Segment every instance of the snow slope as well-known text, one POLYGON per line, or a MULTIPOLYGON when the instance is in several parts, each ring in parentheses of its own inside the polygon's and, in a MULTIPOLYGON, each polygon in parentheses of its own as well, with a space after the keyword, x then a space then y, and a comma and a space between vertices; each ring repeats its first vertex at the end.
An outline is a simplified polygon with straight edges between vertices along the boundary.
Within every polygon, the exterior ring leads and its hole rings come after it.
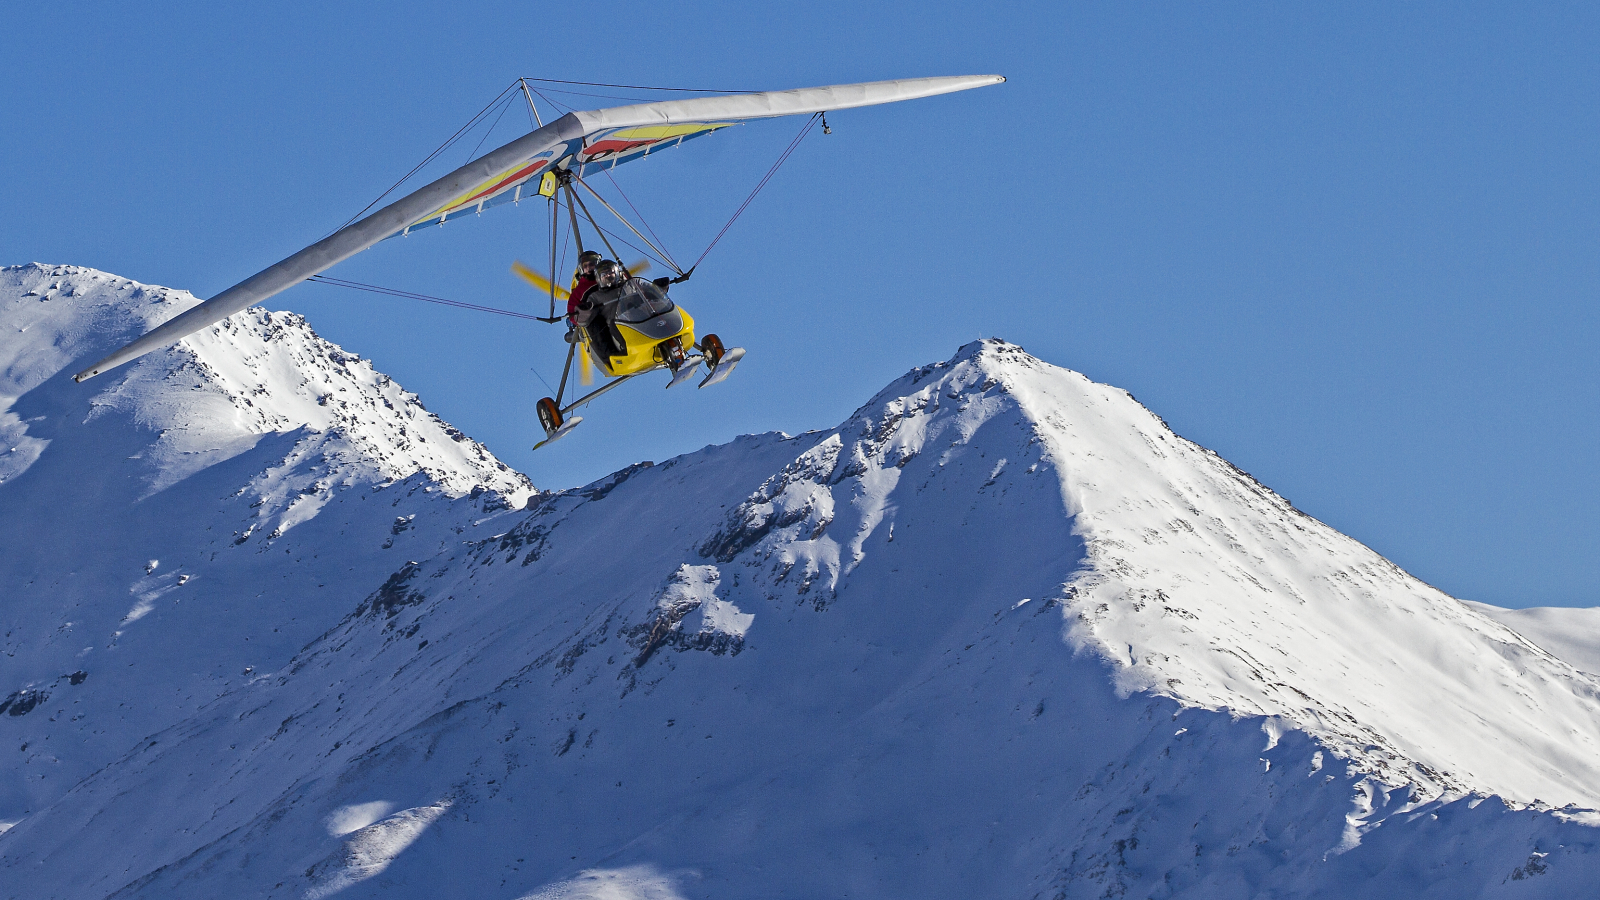
POLYGON ((181 719, 229 688, 277 667, 340 616, 402 557, 435 553, 480 519, 523 505, 532 486, 363 361, 314 335, 298 315, 252 310, 104 379, 77 386, 69 376, 84 361, 199 301, 191 295, 74 267, 29 265, 0 269, 0 635, 0 706, 13 764, 0 769, 0 823, 10 823, 43 806, 142 737, 181 719))
POLYGON ((1577 608, 1539 607, 1513 610, 1465 600, 1469 607, 1507 626, 1573 666, 1590 674, 1600 676, 1600 608, 1577 608))
MULTIPOLYGON (((0 836, 0 895, 20 897, 1113 897, 1537 897, 1581 895, 1599 879, 1596 680, 1305 515, 1216 456, 1176 436, 1129 396, 991 340, 906 374, 831 431, 751 436, 536 500, 373 574, 364 568, 321 606, 332 620, 308 643, 146 736, 124 727, 122 755, 0 836)), ((420 508, 412 528, 452 515, 455 505, 420 508)))
POLYGON ((1600 805, 1600 680, 1551 655, 1506 627, 1408 575, 1363 545, 1315 521, 1214 454, 1179 438, 1121 391, 1058 374, 1028 359, 1012 369, 1012 390, 1034 418, 1089 550, 1089 566, 1065 587, 1072 611, 1071 639, 1119 663, 1119 684, 1241 714, 1283 717, 1390 782, 1414 781, 1425 794, 1476 792, 1498 794, 1519 803, 1600 805))

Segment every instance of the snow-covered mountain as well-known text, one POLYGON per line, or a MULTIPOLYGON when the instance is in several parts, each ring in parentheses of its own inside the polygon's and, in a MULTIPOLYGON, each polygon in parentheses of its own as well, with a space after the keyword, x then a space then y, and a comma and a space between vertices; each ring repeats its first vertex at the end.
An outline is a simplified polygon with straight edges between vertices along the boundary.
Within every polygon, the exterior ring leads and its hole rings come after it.
POLYGON ((399 564, 458 542, 481 520, 502 517, 533 493, 531 485, 365 362, 316 336, 297 315, 251 310, 103 381, 74 384, 72 363, 111 348, 199 301, 191 295, 74 267, 29 265, 0 269, 0 650, 0 709, 14 759, 0 770, 0 828, 46 806, 84 776, 117 758, 138 738, 173 724, 258 671, 275 669, 340 617, 399 564))
POLYGON ((526 483, 290 315, 251 312, 92 391, 65 378, 73 361, 189 300, 86 271, 22 267, 0 291, 0 351, 10 355, 5 426, 23 455, 0 488, 5 564, 6 677, 27 709, 0 722, 27 742, 0 812, 18 822, 0 837, 0 895, 19 897, 1166 897, 1580 897, 1600 879, 1600 676, 1489 615, 1426 586, 1169 429, 1128 395, 989 340, 907 374, 830 431, 752 436, 530 501, 526 483))

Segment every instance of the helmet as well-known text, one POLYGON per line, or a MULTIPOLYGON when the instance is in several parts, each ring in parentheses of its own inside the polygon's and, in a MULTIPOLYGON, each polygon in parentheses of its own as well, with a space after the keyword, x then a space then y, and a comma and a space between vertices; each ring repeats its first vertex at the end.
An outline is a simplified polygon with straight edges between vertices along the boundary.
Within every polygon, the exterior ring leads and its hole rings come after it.
POLYGON ((578 271, 582 274, 587 274, 592 275, 595 267, 602 259, 601 254, 593 250, 585 250, 580 255, 578 259, 578 271))
POLYGON ((628 274, 625 268, 614 260, 604 259, 595 266, 595 276, 597 284, 602 288, 611 288, 621 284, 627 280, 628 274))

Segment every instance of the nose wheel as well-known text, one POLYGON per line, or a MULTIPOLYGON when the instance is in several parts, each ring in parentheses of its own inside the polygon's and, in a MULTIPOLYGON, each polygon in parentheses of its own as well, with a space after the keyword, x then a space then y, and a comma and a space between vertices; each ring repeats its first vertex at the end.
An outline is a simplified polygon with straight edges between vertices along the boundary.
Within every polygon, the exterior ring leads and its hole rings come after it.
POLYGON ((700 348, 710 369, 715 369, 723 357, 725 350, 723 343, 716 334, 705 334, 700 341, 700 348))
POLYGON ((685 353, 681 338, 673 338, 659 345, 659 353, 664 363, 675 373, 679 370, 685 360, 685 353))

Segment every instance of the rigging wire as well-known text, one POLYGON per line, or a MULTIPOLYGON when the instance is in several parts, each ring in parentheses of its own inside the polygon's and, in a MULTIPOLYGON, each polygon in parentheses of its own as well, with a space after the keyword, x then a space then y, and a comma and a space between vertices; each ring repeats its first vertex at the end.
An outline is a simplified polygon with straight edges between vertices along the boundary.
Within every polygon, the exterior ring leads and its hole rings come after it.
MULTIPOLYGON (((574 175, 572 180, 586 190, 624 225, 660 256, 679 275, 683 274, 681 269, 672 258, 668 252, 652 243, 641 233, 624 217, 619 213, 596 191, 582 179, 574 175)), ((598 223, 591 217, 585 205, 584 212, 590 219, 591 225, 598 229, 598 223)), ((578 198, 581 205, 581 198, 578 198)))
POLYGON ((545 92, 538 89, 530 89, 549 105, 558 112, 564 110, 571 113, 575 108, 563 102, 553 100, 545 94, 545 92))
POLYGON ((517 87, 514 83, 503 90, 482 110, 474 116, 454 134, 407 173, 365 207, 343 223, 330 234, 341 230, 357 220, 434 159, 479 122, 489 111, 495 107, 506 94, 517 87))
MULTIPOLYGON (((668 268, 674 268, 672 265, 655 253, 640 247, 628 240, 620 234, 597 224, 591 218, 591 224, 600 232, 621 244, 627 246, 636 253, 668 268)), ((609 241, 606 242, 609 247, 609 241)))
POLYGON ((314 275, 306 280, 330 285, 375 293, 388 296, 422 301, 457 308, 490 313, 521 319, 539 321, 540 317, 525 313, 458 301, 422 294, 320 275, 314 275))
POLYGON ((753 201, 758 193, 768 184, 778 170, 810 132, 821 117, 820 112, 810 117, 797 135, 720 231, 690 268, 692 272, 706 257, 753 201))
MULTIPOLYGON (((825 120, 825 114, 817 113, 809 117, 798 134, 791 142, 706 248, 687 271, 692 272, 706 257, 769 182, 815 126, 817 122, 825 120)), ((605 172, 624 199, 659 244, 660 239, 617 183, 608 168, 605 172)), ((539 96, 554 107, 572 111, 572 107, 549 98, 541 90, 533 89, 539 96)), ((649 254, 619 236, 611 235, 637 252, 649 254)), ((639 86, 617 85, 602 85, 604 86, 627 87, 652 90, 676 90, 685 91, 688 89, 644 88, 639 86)), ((682 272, 677 265, 667 260, 657 259, 675 270, 682 272)), ((575 83, 582 84, 582 82, 563 82, 545 79, 526 79, 533 81, 552 81, 556 83, 575 83)), ((711 93, 744 93, 735 91, 708 91, 702 92, 711 93)), ((552 89, 552 93, 574 93, 557 91, 552 89)))
POLYGON ((566 91, 546 87, 544 90, 553 93, 574 96, 595 98, 633 101, 637 102, 644 101, 648 101, 649 98, 636 96, 590 93, 588 92, 566 91))
POLYGON ((583 202, 582 198, 575 193, 568 184, 567 191, 569 205, 575 202, 578 209, 581 209, 585 217, 593 228, 600 234, 602 242, 605 244, 613 259, 617 259, 618 255, 607 238, 606 233, 598 224, 583 202))
POLYGON ((554 394, 555 390, 536 368, 530 366, 530 371, 532 371, 546 387, 549 390, 554 394))
MULTIPOLYGON (((755 199, 755 195, 759 194, 766 185, 772 179, 774 175, 778 175, 778 168, 783 166, 789 159, 789 155, 794 153, 797 148, 806 135, 810 135, 811 130, 818 121, 825 118, 819 111, 818 114, 813 114, 800 129, 800 133, 789 144, 778 158, 778 162, 774 162, 770 170, 766 170, 766 174, 759 183, 755 184, 755 188, 743 202, 739 204, 738 210, 734 210, 733 216, 722 227, 722 231, 718 231, 717 235, 701 254, 698 259, 694 259, 694 266, 688 266, 688 271, 693 272, 695 266, 699 266, 709 254, 713 247, 717 247, 717 244, 733 225, 734 221, 738 221, 739 217, 745 214, 744 212, 755 199)), ((594 224, 596 231, 602 231, 616 238, 622 243, 626 243, 627 247, 633 248, 638 253, 642 253, 646 256, 650 256, 660 263, 664 264, 671 269, 681 275, 686 271, 671 259, 660 259, 635 246, 632 242, 604 229, 590 216, 590 224, 594 224)), ((634 214, 645 227, 646 231, 650 232, 651 236, 656 238, 656 243, 661 243, 661 237, 656 237, 656 232, 650 224, 634 204, 634 200, 630 200, 625 191, 623 193, 621 184, 616 183, 616 179, 611 173, 610 167, 605 172, 606 178, 610 178, 611 182, 618 192, 618 194, 622 194, 622 199, 627 200, 627 205, 634 210, 634 214)), ((566 106, 565 102, 559 102, 544 96, 544 91, 539 91, 538 88, 534 88, 533 93, 539 94, 539 98, 543 99, 548 104, 557 108, 564 107, 570 112, 573 107, 566 106)), ((651 90, 672 90, 672 88, 651 88, 651 90)), ((571 93, 571 91, 552 91, 552 93, 571 93)), ((741 91, 722 91, 722 93, 741 93, 741 91)), ((622 216, 618 216, 622 223, 627 224, 627 219, 622 219, 622 216)), ((662 250, 662 256, 666 255, 666 251, 662 250)), ((539 78, 530 78, 530 80, 539 80, 539 78)), ((605 204, 605 199, 599 201, 605 204)), ((641 240, 646 235, 640 235, 641 240)), ((614 215, 617 210, 612 210, 614 215)), ((605 246, 610 248, 610 243, 605 246)), ((647 239, 645 243, 651 243, 647 239)), ((606 208, 610 208, 609 204, 606 208)), ((587 214, 587 210, 583 212, 587 214)))
POLYGON ((752 93, 752 91, 744 90, 698 89, 634 85, 626 84, 604 83, 528 77, 523 80, 549 84, 559 84, 639 90, 688 93, 720 93, 725 94, 752 93))
MULTIPOLYGON (((819 121, 825 120, 825 114, 817 113, 809 117, 800 131, 705 249, 687 271, 692 272, 706 257, 774 176, 779 169, 819 121)), ((609 234, 636 251, 648 256, 652 255, 619 236, 602 228, 590 218, 597 229, 609 234)), ((571 112, 573 107, 553 100, 537 89, 532 89, 547 103, 558 109, 564 108, 571 112)), ((681 271, 678 266, 668 260, 656 259, 674 270, 681 271)), ((624 198, 637 216, 638 211, 624 193, 624 198)), ((640 218, 654 237, 654 232, 640 214, 640 218)), ((679 90, 662 88, 650 88, 654 90, 679 90)), ((606 172, 609 178, 611 174, 608 168, 606 172)), ((617 181, 612 177, 612 182, 615 186, 617 181)), ((740 93, 728 91, 720 93, 740 93)), ((622 189, 617 185, 620 194, 622 189)), ((541 79, 527 79, 537 81, 541 79)))
POLYGON ((502 104, 501 111, 489 128, 480 139, 478 143, 474 148, 472 152, 468 155, 467 162, 470 162, 477 157, 477 153, 484 143, 497 127, 499 122, 504 116, 514 102, 515 94, 506 97, 502 104))
MULTIPOLYGON (((605 169, 604 173, 630 208, 638 218, 655 241, 655 245, 661 248, 663 254, 666 254, 665 242, 661 240, 652 227, 623 190, 612 174, 611 169, 605 169)), ((677 268, 674 261, 673 268, 677 268)))

